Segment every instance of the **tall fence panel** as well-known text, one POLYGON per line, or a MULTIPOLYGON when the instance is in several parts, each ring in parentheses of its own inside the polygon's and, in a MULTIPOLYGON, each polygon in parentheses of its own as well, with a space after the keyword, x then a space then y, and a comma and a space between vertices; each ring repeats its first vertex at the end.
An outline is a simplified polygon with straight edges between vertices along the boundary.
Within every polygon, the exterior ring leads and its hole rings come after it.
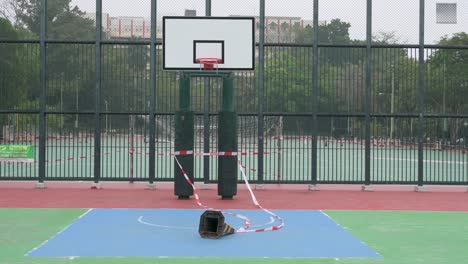
MULTIPOLYGON (((238 114, 238 158, 246 170, 248 179, 255 183, 272 183, 419 184, 468 184, 468 39, 466 31, 468 18, 462 11, 466 3, 440 3, 434 0, 418 1, 361 0, 345 3, 341 1, 299 0, 286 7, 283 1, 207 1, 203 0, 171 1, 145 0, 135 4, 140 8, 129 7, 126 1, 97 0, 72 3, 67 13, 55 7, 56 2, 43 0, 33 2, 30 12, 0 19, 0 145, 31 145, 35 151, 34 163, 12 163, 0 161, 0 180, 69 181, 174 181, 174 162, 175 112, 179 109, 179 71, 163 71, 162 15, 206 16, 253 16, 256 46, 255 70, 234 72, 235 104, 238 114)), ((222 79, 210 77, 193 77, 191 81, 190 108, 195 114, 195 167, 193 172, 196 182, 217 183, 218 157, 206 153, 218 151, 218 115, 222 101, 222 79)), ((243 181, 239 170, 238 181, 243 181)))

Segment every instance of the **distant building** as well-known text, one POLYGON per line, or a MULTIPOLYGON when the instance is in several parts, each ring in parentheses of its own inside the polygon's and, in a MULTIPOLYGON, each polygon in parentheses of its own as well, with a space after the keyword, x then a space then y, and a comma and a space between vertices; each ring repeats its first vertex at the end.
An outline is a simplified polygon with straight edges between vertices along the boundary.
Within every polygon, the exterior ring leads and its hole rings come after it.
MULTIPOLYGON (((109 18, 110 17, 108 13, 102 13, 102 20, 101 22, 104 29, 106 29, 109 18)), ((84 18, 89 19, 95 22, 96 18, 96 14, 94 13, 85 13, 83 16, 84 18)))
MULTIPOLYGON (((106 13, 102 13, 102 26, 104 34, 107 39, 138 39, 136 38, 149 39, 151 36, 151 21, 142 17, 129 17, 125 16, 113 17, 106 13)), ((88 13, 83 16, 94 21, 96 20, 96 13, 88 13)), ((162 38, 162 34, 159 30, 157 33, 157 39, 162 38)))
POLYGON ((150 34, 151 25, 150 21, 146 21, 143 17, 111 17, 108 26, 110 34, 110 38, 151 38, 150 34))
MULTIPOLYGON (((112 17, 106 13, 102 13, 102 26, 106 39, 149 39, 151 36, 151 21, 143 17, 132 17, 126 16, 112 17)), ((304 20, 300 17, 272 16, 267 16, 265 19, 265 42, 288 43, 295 42, 295 34, 293 28, 298 27, 304 28, 308 26, 313 26, 313 20, 304 20)), ((162 39, 162 21, 157 21, 157 39, 162 39)), ((255 17, 256 25, 255 30, 256 40, 258 43, 259 37, 259 16, 255 17)), ((196 10, 186 9, 184 13, 187 16, 196 16, 196 10)), ((96 13, 88 13, 83 16, 94 21, 95 20, 96 13)), ((318 21, 321 25, 325 24, 325 21, 318 21)))
MULTIPOLYGON (((300 17, 274 16, 265 16, 265 42, 276 43, 294 43, 296 37, 295 33, 294 28, 298 27, 300 28, 304 28, 308 26, 313 27, 313 20, 304 20, 300 17)), ((260 19, 257 15, 255 18, 256 23, 255 29, 256 41, 259 42, 260 24, 260 19)), ((326 24, 326 21, 319 21, 319 25, 323 25, 326 24)))

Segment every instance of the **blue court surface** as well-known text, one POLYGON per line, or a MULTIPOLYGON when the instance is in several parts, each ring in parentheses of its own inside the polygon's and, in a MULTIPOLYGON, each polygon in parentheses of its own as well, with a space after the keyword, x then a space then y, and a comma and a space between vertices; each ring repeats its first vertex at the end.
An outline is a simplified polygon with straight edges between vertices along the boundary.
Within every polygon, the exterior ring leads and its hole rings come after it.
MULTIPOLYGON (((276 231, 253 233, 241 233, 225 236, 219 239, 206 239, 200 237, 198 233, 199 219, 204 210, 156 209, 93 209, 56 235, 27 254, 32 257, 219 257, 226 258, 230 257, 289 258, 377 258, 382 257, 346 231, 324 213, 320 211, 309 211, 275 210, 278 215, 284 218, 286 224, 284 228, 276 231)), ((268 213, 258 210, 234 210, 233 212, 245 215, 251 220, 253 229, 271 226, 273 220, 268 213)), ((243 222, 239 219, 228 215, 225 222, 236 228, 243 226, 243 222)))

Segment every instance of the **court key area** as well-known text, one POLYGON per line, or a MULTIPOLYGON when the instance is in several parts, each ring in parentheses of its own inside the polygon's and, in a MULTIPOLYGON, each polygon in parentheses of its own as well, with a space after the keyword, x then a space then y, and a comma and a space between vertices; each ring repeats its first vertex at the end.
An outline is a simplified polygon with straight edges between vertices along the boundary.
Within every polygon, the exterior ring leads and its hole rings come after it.
MULTIPOLYGON (((203 210, 165 209, 91 209, 59 233, 27 254, 31 257, 199 257, 246 258, 250 257, 263 258, 380 258, 381 256, 357 238, 353 236, 322 211, 301 210, 297 211, 285 210, 279 210, 275 212, 285 218, 287 222, 284 228, 276 232, 237 233, 217 239, 202 239, 198 233, 198 223, 203 210)), ((251 228, 265 227, 273 224, 274 219, 264 212, 256 210, 235 210, 234 212, 249 217, 252 222, 251 228)), ((226 223, 236 227, 243 224, 239 219, 232 216, 226 215, 226 223)))

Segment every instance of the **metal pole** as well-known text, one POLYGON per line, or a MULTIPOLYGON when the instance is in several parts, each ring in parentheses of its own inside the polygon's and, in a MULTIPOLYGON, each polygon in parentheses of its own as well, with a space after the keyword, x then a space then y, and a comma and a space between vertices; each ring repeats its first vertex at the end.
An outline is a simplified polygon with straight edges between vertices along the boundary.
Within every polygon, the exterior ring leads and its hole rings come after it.
MULTIPOLYGON (((209 116, 210 110, 210 77, 204 77, 204 112, 203 119, 204 125, 203 123, 204 128, 203 139, 203 149, 204 153, 210 152, 210 131, 211 133, 210 124, 210 114, 209 116)), ((203 172, 204 184, 208 183, 210 176, 210 156, 203 156, 203 172)), ((207 16, 211 16, 211 0, 206 0, 205 15, 207 16)))
POLYGON ((96 0, 96 29, 95 52, 95 65, 96 69, 95 90, 95 113, 94 150, 94 183, 98 183, 100 178, 101 158, 101 106, 101 48, 102 26, 102 0, 96 0))
POLYGON ((371 154, 370 148, 371 126, 371 118, 370 118, 372 79, 371 80, 372 72, 372 0, 367 0, 367 6, 366 39, 366 82, 366 94, 365 113, 366 111, 365 120, 365 186, 370 185, 371 181, 370 168, 370 158, 371 154))
POLYGON ((182 111, 190 111, 190 86, 191 76, 189 75, 182 74, 180 75, 179 84, 179 110, 182 111))
POLYGON ((395 69, 393 63, 392 65, 392 71, 391 90, 391 115, 390 132, 390 141, 394 140, 393 139, 394 123, 394 115, 393 117, 394 111, 394 98, 395 80, 395 72, 394 74, 395 69))
MULTIPOLYGON (((211 134, 210 124, 210 81, 209 77, 204 77, 204 96, 205 98, 204 103, 203 126, 204 126, 203 141, 203 152, 206 153, 210 152, 210 132, 211 134)), ((204 184, 208 183, 210 176, 210 156, 203 156, 203 172, 204 184)))
MULTIPOLYGON (((63 104, 63 85, 60 85, 60 107, 61 111, 64 111, 63 104)), ((63 131, 64 121, 64 117, 65 116, 61 115, 60 122, 60 127, 62 133, 63 131)), ((63 76, 64 74, 62 73, 62 81, 64 77, 63 76)))
MULTIPOLYGON (((78 86, 76 86, 76 110, 78 113, 79 109, 79 99, 78 86)), ((77 113, 75 117, 75 129, 78 129, 79 121, 78 122, 79 118, 79 114, 77 113)))
POLYGON ((46 100, 47 72, 46 74, 47 66, 46 60, 47 54, 46 43, 45 43, 47 31, 47 0, 41 0, 40 27, 40 81, 41 85, 40 100, 39 127, 39 178, 38 180, 41 185, 44 181, 45 177, 46 143, 46 117, 45 113, 46 109, 46 100))
MULTIPOLYGON (((443 109, 442 109, 444 116, 446 113, 446 92, 447 84, 446 73, 447 75, 446 68, 445 57, 444 55, 443 72, 443 109)), ((448 121, 446 117, 444 117, 443 122, 443 130, 444 144, 447 142, 448 138, 448 125, 447 121, 448 121)))
POLYGON ((420 0, 420 4, 419 8, 420 12, 419 19, 419 62, 418 95, 418 107, 419 111, 418 126, 418 186, 422 186, 424 181, 423 162, 423 154, 424 120, 424 88, 425 90, 424 68, 425 64, 424 59, 424 44, 425 38, 424 40, 425 6, 425 0, 420 0))
MULTIPOLYGON (((222 102, 221 111, 219 111, 218 128, 218 151, 223 152, 228 151, 237 152, 238 148, 237 141, 237 114, 235 110, 235 98, 233 74, 229 74, 223 77, 222 102)), ((237 157, 229 156, 218 156, 218 195, 222 196, 222 199, 232 199, 237 193, 237 157)))
POLYGON ((135 152, 134 145, 134 130, 135 124, 134 115, 130 115, 129 117, 130 135, 130 140, 129 144, 130 152, 130 163, 129 165, 130 169, 129 174, 130 178, 130 182, 133 182, 134 166, 134 150, 135 152))
MULTIPOLYGON (((194 120, 195 116, 193 111, 190 110, 191 106, 190 99, 190 93, 191 75, 181 72, 179 79, 179 108, 175 116, 175 128, 174 149, 175 151, 190 150, 194 150, 194 120)), ((178 163, 174 163, 174 194, 180 198, 178 199, 188 199, 193 193, 192 186, 185 180, 184 175, 180 168, 178 167, 178 163)), ((191 182, 194 182, 194 155, 178 155, 176 157, 187 174, 191 182)))
POLYGON ((258 111, 258 153, 259 151, 258 160, 258 183, 262 184, 264 180, 264 167, 264 136, 263 138, 264 130, 264 92, 264 77, 265 71, 264 67, 265 59, 264 49, 265 39, 265 0, 260 0, 260 21, 259 44, 259 74, 258 81, 259 79, 258 102, 259 106, 258 111))
MULTIPOLYGON (((105 120, 105 132, 107 136, 108 133, 108 115, 109 114, 106 114, 105 120)), ((108 111, 108 102, 109 101, 105 100, 105 107, 106 113, 107 113, 109 112, 108 111)))
POLYGON ((317 157, 318 139, 318 120, 317 116, 318 108, 318 57, 319 50, 318 52, 319 21, 318 23, 319 15, 319 0, 314 0, 313 5, 313 44, 312 57, 313 61, 312 70, 312 96, 313 106, 312 113, 313 111, 312 142, 312 169, 311 167, 312 180, 311 185, 317 185, 318 173, 317 163, 318 155, 317 157))
POLYGON ((211 16, 211 0, 205 0, 205 16, 211 16))
POLYGON ((157 87, 156 76, 157 67, 156 69, 156 58, 157 54, 156 45, 156 37, 157 15, 157 0, 151 0, 151 34, 150 57, 150 95, 149 118, 149 158, 149 176, 149 184, 153 184, 155 179, 155 161, 156 163, 155 154, 155 122, 156 100, 156 91, 157 87))
POLYGON ((279 124, 277 127, 276 136, 278 153, 277 156, 277 161, 278 165, 277 170, 277 179, 280 180, 282 179, 282 169, 283 171, 282 164, 282 150, 283 130, 283 118, 281 115, 279 119, 279 124))

